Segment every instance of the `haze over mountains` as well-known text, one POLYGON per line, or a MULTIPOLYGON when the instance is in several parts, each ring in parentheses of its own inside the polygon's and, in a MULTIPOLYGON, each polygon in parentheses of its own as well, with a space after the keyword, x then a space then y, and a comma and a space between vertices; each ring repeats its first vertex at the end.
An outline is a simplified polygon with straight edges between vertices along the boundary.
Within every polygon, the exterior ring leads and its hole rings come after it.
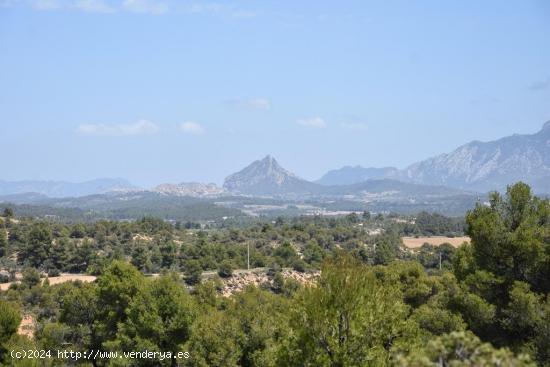
POLYGON ((393 167, 377 168, 366 168, 359 166, 351 167, 347 166, 337 170, 330 171, 316 182, 326 185, 343 185, 356 183, 371 179, 394 179, 406 182, 433 185, 441 185, 468 190, 483 192, 494 190, 504 190, 508 185, 521 180, 531 185, 534 191, 538 193, 550 193, 550 121, 548 121, 539 132, 529 135, 513 135, 489 142, 474 141, 464 145, 449 153, 439 155, 411 165, 402 170, 393 167))
POLYGON ((345 166, 339 169, 331 170, 314 182, 324 185, 346 185, 358 183, 373 179, 377 179, 394 178, 398 177, 399 171, 396 167, 384 167, 380 168, 370 167, 366 168, 359 165, 355 166, 345 166))
POLYGON ((45 181, 35 180, 13 181, 4 181, 0 180, 0 196, 15 195, 33 193, 55 198, 70 197, 77 197, 95 194, 99 194, 116 191, 124 191, 133 190, 137 188, 127 180, 119 178, 103 178, 76 183, 63 181, 45 181))
POLYGON ((550 124, 549 120, 538 133, 527 135, 515 135, 489 142, 474 141, 464 145, 451 152, 427 159, 400 170, 394 167, 370 168, 348 166, 330 171, 317 181, 310 182, 283 168, 274 157, 269 155, 228 176, 222 187, 215 184, 194 182, 174 184, 165 183, 148 190, 141 189, 122 179, 100 179, 77 183, 58 181, 18 181, 14 182, 0 181, 0 194, 4 201, 11 199, 15 202, 20 201, 23 195, 27 201, 39 200, 43 196, 54 198, 78 197, 97 194, 145 191, 166 195, 200 197, 215 197, 233 195, 292 198, 345 198, 355 200, 367 200, 369 196, 422 199, 423 195, 450 196, 505 189, 507 185, 521 180, 530 184, 536 193, 550 193, 550 124))
POLYGON ((437 156, 412 165, 401 171, 398 178, 417 183, 437 184, 478 191, 503 190, 510 184, 521 180, 531 185, 534 191, 540 193, 550 193, 550 121, 548 121, 538 133, 530 135, 512 135, 495 141, 487 142, 475 141, 462 146, 450 153, 437 156))
POLYGON ((299 195, 303 197, 331 197, 364 198, 375 195, 382 195, 388 197, 400 194, 406 196, 431 195, 451 195, 464 194, 463 190, 454 189, 441 186, 429 186, 388 179, 370 179, 358 183, 346 185, 323 185, 308 181, 283 168, 272 156, 268 155, 264 158, 253 162, 242 170, 227 177, 223 186, 228 193, 256 196, 290 197, 299 195))

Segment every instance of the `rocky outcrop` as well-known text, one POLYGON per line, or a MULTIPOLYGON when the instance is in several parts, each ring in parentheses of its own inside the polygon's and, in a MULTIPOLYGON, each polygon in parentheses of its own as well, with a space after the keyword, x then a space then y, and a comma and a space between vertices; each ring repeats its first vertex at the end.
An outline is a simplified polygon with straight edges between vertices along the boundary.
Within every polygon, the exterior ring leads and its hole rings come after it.
POLYGON ((150 191, 167 195, 181 196, 202 197, 213 197, 218 196, 224 193, 226 191, 222 188, 213 183, 208 183, 188 182, 190 183, 170 184, 169 183, 158 185, 150 191))
MULTIPOLYGON (((273 283, 273 277, 268 276, 267 272, 247 272, 245 273, 234 274, 232 277, 223 280, 223 287, 221 294, 226 297, 243 290, 246 286, 251 285, 259 287, 263 285, 271 286, 273 283)), ((320 272, 313 272, 303 273, 292 270, 285 269, 281 273, 285 279, 292 279, 302 284, 310 284, 319 276, 320 272)))

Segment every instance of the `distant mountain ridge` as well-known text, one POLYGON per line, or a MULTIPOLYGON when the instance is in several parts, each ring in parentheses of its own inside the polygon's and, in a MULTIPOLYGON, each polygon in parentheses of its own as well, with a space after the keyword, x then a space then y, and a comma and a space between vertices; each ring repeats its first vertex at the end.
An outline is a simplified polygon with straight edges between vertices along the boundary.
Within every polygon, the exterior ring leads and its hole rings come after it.
POLYGON ((77 197, 96 194, 101 194, 116 191, 124 191, 138 189, 127 180, 119 178, 101 178, 77 183, 62 181, 46 181, 34 180, 12 181, 6 181, 0 180, 0 196, 15 195, 29 193, 34 193, 43 195, 54 198, 69 197, 77 197))
POLYGON ((152 189, 150 191, 167 195, 183 196, 200 197, 206 197, 217 196, 222 194, 226 191, 223 188, 213 183, 186 182, 178 184, 170 184, 168 183, 159 185, 152 189))
POLYGON ((539 132, 529 135, 514 135, 488 142, 482 142, 476 141, 466 144, 447 154, 443 154, 414 164, 404 169, 400 174, 401 179, 417 183, 429 183, 479 191, 502 190, 508 185, 518 181, 523 181, 531 185, 535 192, 550 193, 550 121, 547 121, 539 132))
MULTIPOLYGON (((392 211, 410 213, 426 210, 454 214, 461 214, 473 207, 482 197, 475 193, 441 186, 431 186, 388 179, 372 179, 350 185, 334 185, 326 186, 304 180, 284 168, 270 155, 253 162, 242 170, 227 177, 223 188, 213 184, 192 183, 163 184, 151 189, 111 190, 104 193, 66 197, 52 197, 39 193, 24 193, 0 196, 0 202, 18 205, 18 209, 34 215, 63 216, 77 216, 86 219, 100 218, 131 219, 146 215, 153 215, 171 220, 190 220, 194 218, 208 219, 214 217, 222 219, 244 215, 262 215, 283 210, 292 215, 310 215, 313 209, 316 213, 351 210, 392 211)), ((59 195, 59 190, 53 193, 59 195)))
POLYGON ((473 141, 458 148, 452 152, 436 156, 413 164, 402 170, 393 167, 377 168, 366 168, 359 166, 351 167, 347 166, 340 169, 330 171, 316 182, 328 185, 342 185, 358 183, 364 178, 371 179, 394 179, 406 182, 428 185, 440 185, 462 189, 484 192, 495 190, 504 190, 506 186, 521 180, 531 185, 535 193, 550 193, 550 121, 548 121, 538 133, 527 135, 514 135, 488 142, 473 141))
POLYGON ((61 181, 0 181, 0 201, 19 203, 54 203, 81 206, 83 202, 90 202, 114 200, 118 196, 122 201, 138 199, 124 194, 146 195, 153 194, 149 198, 188 197, 200 199, 216 199, 221 197, 244 196, 301 201, 318 200, 329 203, 337 201, 351 201, 365 203, 397 203, 401 206, 425 204, 429 207, 443 207, 452 202, 470 203, 481 200, 483 196, 476 193, 504 189, 508 185, 521 180, 531 185, 536 194, 550 194, 550 121, 538 132, 530 135, 515 135, 489 142, 476 141, 463 145, 452 152, 424 160, 401 170, 393 167, 369 168, 347 166, 337 170, 330 171, 316 182, 310 182, 285 169, 270 155, 253 162, 241 170, 228 176, 221 187, 211 183, 185 182, 177 184, 164 183, 151 189, 140 189, 123 179, 100 179, 77 183, 61 181), (81 200, 64 200, 68 198, 85 198, 81 200))
POLYGON ((319 179, 314 182, 324 185, 348 185, 362 182, 373 179, 383 179, 394 178, 398 176, 399 170, 394 167, 388 167, 376 168, 372 167, 366 168, 358 165, 356 166, 345 166, 339 169, 329 171, 319 179))
POLYGON ((379 199, 404 200, 409 200, 414 197, 424 197, 429 198, 462 195, 466 194, 470 196, 474 194, 462 190, 439 186, 432 186, 399 181, 391 179, 371 179, 347 185, 323 185, 302 179, 282 167, 272 156, 268 155, 261 160, 255 161, 240 171, 227 177, 224 183, 224 188, 228 194, 281 197, 295 199, 341 199, 357 200, 366 202, 379 199))

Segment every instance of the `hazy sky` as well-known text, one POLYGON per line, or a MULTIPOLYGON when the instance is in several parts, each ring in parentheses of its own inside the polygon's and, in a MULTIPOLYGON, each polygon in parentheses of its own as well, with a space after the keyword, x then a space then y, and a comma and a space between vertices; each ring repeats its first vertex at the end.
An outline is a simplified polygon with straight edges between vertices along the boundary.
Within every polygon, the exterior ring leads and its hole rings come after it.
POLYGON ((316 179, 329 169, 350 165, 403 167, 415 161, 451 150, 471 140, 489 140, 514 133, 535 133, 550 116, 550 1, 303 1, 189 2, 177 0, 0 0, 0 144, 2 151, 0 179, 60 179, 76 181, 100 177, 124 177, 139 185, 197 180, 221 183, 225 176, 270 153, 284 166, 307 179, 316 179))

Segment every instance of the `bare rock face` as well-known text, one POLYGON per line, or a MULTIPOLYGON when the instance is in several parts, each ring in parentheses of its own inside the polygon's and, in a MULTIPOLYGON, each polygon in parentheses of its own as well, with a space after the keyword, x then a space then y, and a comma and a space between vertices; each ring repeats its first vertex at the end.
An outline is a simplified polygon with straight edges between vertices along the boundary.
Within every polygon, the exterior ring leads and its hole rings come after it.
POLYGON ((337 170, 330 171, 317 182, 326 185, 348 185, 375 179, 388 179, 424 185, 436 185, 450 187, 458 189, 482 192, 506 189, 507 185, 520 181, 528 183, 536 193, 545 194, 550 194, 550 121, 547 121, 538 133, 527 135, 512 135, 495 141, 487 142, 474 141, 464 145, 449 153, 436 156, 413 164, 401 170, 391 167, 382 168, 344 167, 337 170))
POLYGON ((400 178, 417 183, 423 184, 427 183, 480 191, 499 190, 505 189, 507 185, 520 181, 530 184, 535 192, 550 193, 550 120, 543 127, 538 133, 530 135, 514 135, 490 142, 472 142, 462 146, 450 153, 437 156, 411 165, 401 172, 400 178))
POLYGON ((231 175, 226 178, 223 187, 228 191, 241 194, 256 195, 270 195, 307 192, 308 193, 316 190, 318 185, 302 179, 280 166, 272 156, 269 155, 261 160, 255 161, 240 171, 231 175))

